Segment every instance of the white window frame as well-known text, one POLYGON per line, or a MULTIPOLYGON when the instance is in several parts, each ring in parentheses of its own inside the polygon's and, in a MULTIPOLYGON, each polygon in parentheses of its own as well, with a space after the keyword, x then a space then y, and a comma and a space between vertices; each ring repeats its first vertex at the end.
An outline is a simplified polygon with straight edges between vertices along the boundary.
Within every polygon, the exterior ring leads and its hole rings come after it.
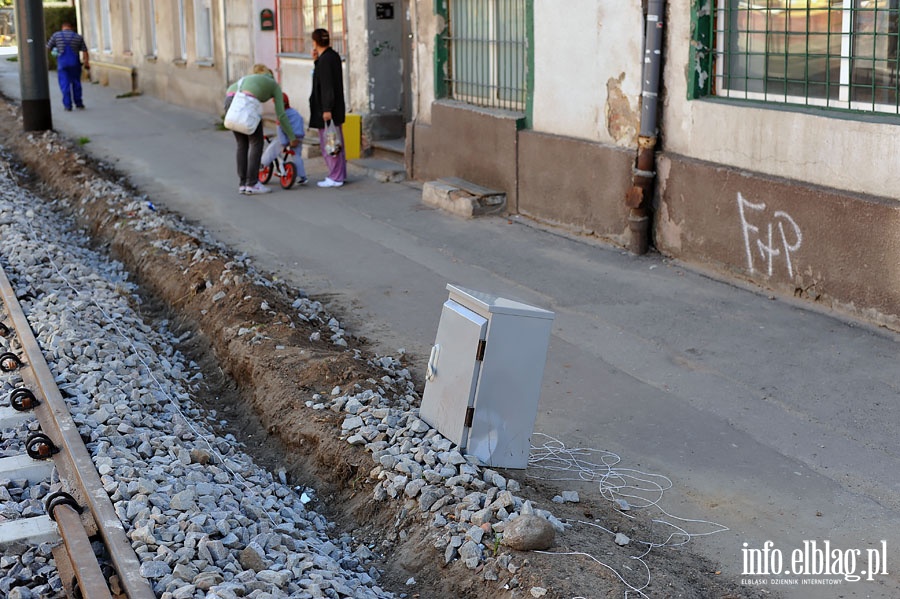
POLYGON ((156 8, 156 0, 145 0, 145 8, 146 22, 145 33, 147 42, 146 47, 147 56, 154 57, 158 56, 157 32, 156 21, 157 17, 156 8))
POLYGON ((131 46, 133 37, 131 7, 131 0, 120 0, 120 7, 122 15, 122 34, 121 38, 122 44, 122 52, 126 54, 130 54, 132 50, 131 46))
POLYGON ((196 60, 201 61, 212 61, 214 57, 213 36, 213 20, 211 0, 194 0, 195 50, 196 60))
POLYGON ((97 15, 97 0, 87 0, 88 18, 89 27, 87 29, 87 36, 88 34, 87 44, 91 52, 99 52, 100 28, 100 24, 97 15))
POLYGON ((177 28, 175 41, 177 45, 175 53, 176 61, 187 61, 187 36, 184 0, 176 0, 176 6, 177 28))
POLYGON ((111 54, 113 50, 112 37, 112 25, 110 11, 110 0, 100 0, 100 14, 102 18, 101 34, 102 40, 102 51, 106 54, 111 54))

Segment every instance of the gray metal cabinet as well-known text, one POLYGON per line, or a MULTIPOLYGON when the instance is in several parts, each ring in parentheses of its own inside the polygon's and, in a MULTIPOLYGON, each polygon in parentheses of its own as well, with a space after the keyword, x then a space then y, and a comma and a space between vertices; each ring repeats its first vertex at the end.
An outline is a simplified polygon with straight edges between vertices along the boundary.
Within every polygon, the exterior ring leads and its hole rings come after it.
POLYGON ((426 371, 426 382, 420 413, 421 418, 466 452, 477 457, 486 465, 509 468, 526 468, 530 449, 530 439, 536 416, 554 313, 518 302, 448 284, 449 299, 444 303, 436 337, 426 371))

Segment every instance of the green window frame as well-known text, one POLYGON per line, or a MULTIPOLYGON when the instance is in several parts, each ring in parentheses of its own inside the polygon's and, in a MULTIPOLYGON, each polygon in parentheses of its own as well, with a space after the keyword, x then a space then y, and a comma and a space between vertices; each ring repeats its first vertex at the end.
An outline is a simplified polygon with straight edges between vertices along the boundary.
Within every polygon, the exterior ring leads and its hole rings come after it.
POLYGON ((436 93, 438 97, 449 98, 480 107, 526 113, 530 115, 533 95, 533 0, 436 0, 435 11, 444 18, 446 28, 438 34, 436 42, 436 93))
POLYGON ((692 7, 691 81, 688 88, 691 99, 708 96, 874 114, 900 115, 900 62, 898 23, 900 0, 694 0, 692 7))

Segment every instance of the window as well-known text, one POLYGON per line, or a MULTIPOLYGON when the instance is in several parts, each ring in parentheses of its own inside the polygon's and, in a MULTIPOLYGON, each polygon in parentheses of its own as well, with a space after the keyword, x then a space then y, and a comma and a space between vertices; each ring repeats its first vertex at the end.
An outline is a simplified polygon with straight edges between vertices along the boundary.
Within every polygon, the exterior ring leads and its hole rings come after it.
POLYGON ((187 59, 186 50, 186 41, 187 37, 186 32, 186 24, 185 17, 184 0, 176 0, 177 18, 176 24, 177 28, 176 33, 176 37, 174 41, 176 45, 174 54, 177 60, 183 61, 187 59))
POLYGON ((346 19, 343 0, 281 0, 279 4, 279 33, 280 53, 291 53, 308 54, 312 51, 311 33, 318 28, 329 30, 332 48, 342 56, 346 56, 346 19))
POLYGON ((99 47, 99 33, 100 29, 99 22, 97 18, 97 11, 96 0, 90 0, 87 2, 88 14, 88 23, 86 40, 86 44, 91 51, 96 51, 99 47))
POLYGON ((213 59, 212 35, 212 20, 210 0, 194 0, 195 18, 196 58, 199 60, 206 60, 208 61, 213 59))
POLYGON ((900 114, 898 90, 898 0, 718 0, 713 15, 695 15, 695 34, 695 91, 703 90, 707 83, 696 79, 703 71, 712 75, 708 88, 697 94, 878 113, 900 114), (704 17, 710 27, 711 52, 704 53, 704 17))
POLYGON ((133 35, 132 30, 131 3, 129 2, 124 2, 120 4, 120 9, 122 12, 121 40, 123 53, 130 54, 132 50, 131 44, 133 35))
POLYGON ((158 49, 157 45, 156 24, 156 7, 155 0, 146 0, 145 8, 146 12, 146 54, 153 57, 157 56, 158 49))
POLYGON ((105 53, 112 53, 112 33, 109 0, 100 0, 100 13, 102 16, 102 48, 105 53))
POLYGON ((449 0, 448 13, 448 25, 443 39, 446 45, 446 75, 443 92, 449 97, 475 105, 520 111, 525 109, 527 41, 526 30, 526 0, 449 0))

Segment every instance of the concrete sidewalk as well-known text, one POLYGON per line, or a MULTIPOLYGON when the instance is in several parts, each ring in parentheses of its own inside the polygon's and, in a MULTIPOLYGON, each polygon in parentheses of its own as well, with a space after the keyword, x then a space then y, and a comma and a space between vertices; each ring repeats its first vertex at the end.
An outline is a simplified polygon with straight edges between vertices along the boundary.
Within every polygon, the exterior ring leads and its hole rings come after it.
MULTIPOLYGON (((517 300, 556 312, 536 429, 572 447, 607 449, 623 458, 618 466, 666 475, 674 484, 661 503, 675 517, 713 521, 729 530, 696 538, 687 546, 719 561, 725 574, 742 575, 743 543, 754 549, 771 539, 790 565, 790 554, 807 540, 830 540, 832 548, 861 549, 861 570, 867 550, 887 542, 889 575, 830 587, 771 588, 790 597, 900 597, 900 457, 900 377, 898 336, 815 310, 809 306, 714 280, 655 255, 639 257, 497 216, 466 221, 422 205, 420 184, 381 183, 358 174, 339 190, 314 186, 326 174, 321 159, 308 160, 309 186, 252 197, 238 195, 232 134, 215 128, 219 115, 202 114, 145 97, 119 98, 107 87, 85 85, 85 111, 62 112, 54 73, 50 73, 54 128, 73 139, 88 139, 84 149, 123 172, 157 204, 205 226, 217 238, 312 295, 330 299, 352 333, 370 338, 384 354, 404 347, 422 370, 434 339, 448 282, 517 300)), ((17 64, 0 59, 0 91, 10 98, 20 98, 17 64)), ((596 485, 572 482, 565 486, 584 492, 596 485)), ((691 532, 709 531, 698 523, 691 532)))

